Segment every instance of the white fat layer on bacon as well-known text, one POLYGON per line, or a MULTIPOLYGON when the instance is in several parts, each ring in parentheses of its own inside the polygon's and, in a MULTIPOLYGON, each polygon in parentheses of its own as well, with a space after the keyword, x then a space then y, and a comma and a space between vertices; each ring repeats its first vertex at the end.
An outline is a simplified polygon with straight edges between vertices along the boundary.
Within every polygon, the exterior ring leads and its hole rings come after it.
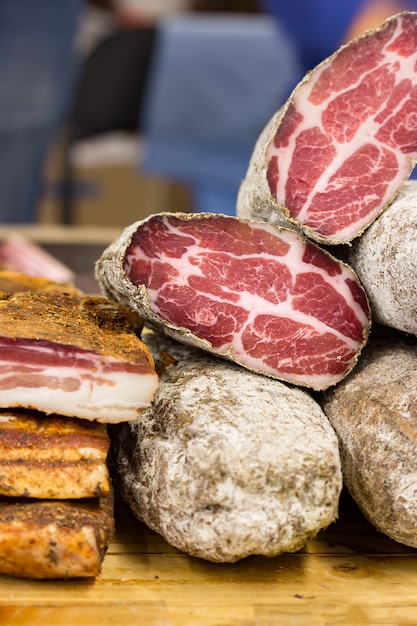
MULTIPOLYGON (((37 409, 48 414, 53 413, 105 423, 117 423, 137 419, 142 410, 150 406, 159 382, 156 374, 144 374, 117 372, 111 372, 105 376, 101 373, 98 380, 65 367, 33 368, 26 366, 21 378, 16 380, 16 370, 10 374, 3 374, 0 389, 0 406, 6 408, 17 407, 37 409), (13 377, 13 384, 7 389, 7 379, 13 377), (74 383, 71 390, 64 389, 69 382, 74 383)), ((9 366, 9 364, 0 362, 0 370, 9 366)))
POLYGON ((12 421, 16 419, 16 417, 10 414, 6 414, 8 415, 0 415, 0 423, 6 423, 10 421, 12 421))
MULTIPOLYGON (((304 117, 295 132, 290 135, 288 145, 283 148, 276 148, 272 142, 266 153, 267 161, 275 157, 279 158, 280 177, 277 186, 276 201, 281 206, 286 206, 286 192, 285 188, 296 145, 297 139, 303 131, 317 127, 324 134, 329 138, 328 133, 324 130, 322 122, 322 114, 332 100, 343 94, 343 89, 333 94, 319 106, 309 102, 309 96, 314 86, 321 74, 329 65, 323 64, 322 71, 312 73, 310 80, 300 85, 294 93, 293 101, 297 111, 304 117)), ((375 122, 375 116, 379 114, 379 109, 374 116, 368 116, 358 128, 354 137, 351 141, 340 144, 333 138, 333 144, 336 150, 336 156, 329 167, 323 173, 312 190, 303 208, 295 219, 302 224, 306 219, 310 207, 317 193, 321 193, 336 186, 329 181, 345 163, 347 159, 366 143, 372 144, 383 150, 387 148, 393 150, 377 140, 375 135, 381 126, 375 122)), ((395 195, 410 171, 410 157, 397 150, 396 155, 398 166, 398 173, 391 181, 387 182, 384 196, 380 200, 375 210, 337 232, 337 240, 348 240, 370 223, 370 215, 377 215, 380 211, 395 195)), ((415 70, 417 62, 417 52, 406 59, 385 49, 385 56, 381 61, 381 65, 391 67, 396 79, 396 85, 405 78, 413 81, 413 85, 417 85, 417 74, 415 70), (394 64, 399 64, 401 69, 394 69, 394 64)), ((356 85, 349 85, 345 91, 352 91, 359 87, 364 75, 360 74, 356 85)), ((404 98, 397 105, 390 117, 404 105, 404 98)), ((401 28, 399 24, 393 36, 386 46, 398 35, 401 28)), ((361 202, 367 199, 361 198, 361 202)))

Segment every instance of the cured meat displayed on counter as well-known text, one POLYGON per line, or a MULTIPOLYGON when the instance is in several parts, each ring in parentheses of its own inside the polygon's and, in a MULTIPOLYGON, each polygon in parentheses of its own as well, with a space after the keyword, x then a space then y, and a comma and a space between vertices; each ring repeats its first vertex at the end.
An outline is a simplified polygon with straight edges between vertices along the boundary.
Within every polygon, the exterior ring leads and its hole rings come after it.
POLYGON ((95 262, 94 275, 103 296, 85 296, 69 281, 0 271, 0 573, 31 578, 97 577, 114 529, 112 480, 108 453, 115 462, 115 484, 134 515, 180 551, 217 563, 233 563, 251 555, 271 556, 295 551, 336 519, 343 482, 371 523, 390 538, 416 548, 415 423, 417 346, 415 249, 417 186, 407 181, 417 157, 417 13, 403 12, 343 46, 305 77, 260 135, 238 196, 236 217, 213 213, 157 213, 127 226, 95 262))
POLYGON ((2 409, 0 413, 0 496, 53 499, 80 498, 91 498, 110 494, 110 478, 107 460, 110 442, 105 425, 90 421, 45 414, 37 411, 2 409))
POLYGON ((143 323, 132 311, 103 298, 83 296, 72 284, 55 283, 49 279, 4 271, 0 275, 0 315, 1 319, 0 360, 0 573, 18 577, 41 579, 50 578, 96 577, 100 573, 103 559, 115 530, 112 480, 108 464, 110 440, 107 430, 107 422, 138 418, 144 407, 149 406, 159 381, 150 352, 139 338, 143 323))
POLYGON ((150 323, 157 326, 172 337, 234 361, 251 370, 299 385, 319 389, 324 389, 342 379, 354 365, 368 335, 370 314, 366 296, 352 270, 296 232, 269 224, 257 223, 214 214, 183 214, 175 213, 152 216, 127 228, 103 253, 96 266, 96 277, 105 294, 130 307, 150 323))
POLYGON ((40 276, 32 276, 9 270, 0 270, 0 292, 12 293, 26 291, 40 291, 50 293, 63 294, 73 296, 84 296, 83 292, 71 282, 59 282, 40 276))
POLYGON ((26 238, 15 232, 6 237, 0 244, 0 266, 1 270, 19 273, 23 276, 38 278, 48 279, 52 282, 61 283, 72 283, 75 278, 74 272, 57 259, 48 253, 45 249, 26 238))
POLYGON ((214 562, 234 562, 249 555, 261 554, 269 556, 297 550, 336 518, 342 482, 337 438, 318 403, 306 391, 248 371, 233 364, 176 342, 158 333, 144 333, 143 337, 156 359, 161 355, 161 382, 152 405, 136 421, 112 427, 117 449, 118 485, 135 515, 176 547, 192 555, 214 562))
POLYGON ((286 103, 272 118, 259 137, 238 196, 237 212, 240 216, 293 225, 300 228, 316 241, 329 244, 346 243, 358 236, 394 198, 410 175, 417 156, 417 13, 405 12, 391 18, 379 26, 346 44, 310 72, 296 87, 286 103))

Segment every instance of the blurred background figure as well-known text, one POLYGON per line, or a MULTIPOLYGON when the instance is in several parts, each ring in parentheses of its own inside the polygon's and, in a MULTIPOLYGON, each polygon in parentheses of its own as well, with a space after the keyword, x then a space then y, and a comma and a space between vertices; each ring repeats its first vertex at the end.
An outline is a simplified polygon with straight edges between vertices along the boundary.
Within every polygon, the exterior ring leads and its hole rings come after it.
POLYGON ((303 75, 338 49, 340 45, 366 30, 377 25, 392 15, 404 10, 417 10, 417 0, 283 0, 259 0, 260 7, 267 13, 274 16, 294 42, 301 65, 303 75))
POLYGON ((37 207, 42 190, 42 173, 49 145, 64 117, 68 103, 75 67, 74 46, 83 0, 0 0, 0 222, 5 223, 31 222, 35 220, 37 207))
MULTIPOLYGON (((68 122, 74 102, 77 72, 99 42, 112 33, 154 26, 156 37, 149 69, 145 102, 141 101, 136 135, 145 141, 146 149, 132 166, 139 173, 187 184, 191 191, 191 210, 234 213, 237 192, 256 140, 269 118, 281 105, 302 76, 338 48, 342 42, 404 9, 417 10, 417 0, 230 0, 222 2, 213 0, 0 0, 0 223, 28 223, 37 221, 40 201, 44 193, 43 176, 51 145, 68 122), (89 21, 87 9, 93 6, 103 8, 103 19, 89 21)), ((140 207, 141 198, 134 197, 131 204, 140 207)), ((139 80, 133 71, 130 81, 139 80)))
POLYGON ((293 45, 283 28, 269 16, 264 14, 252 3, 228 3, 196 2, 190 12, 160 21, 149 77, 148 92, 144 108, 143 130, 147 145, 138 165, 143 171, 187 183, 191 191, 191 211, 211 212, 235 215, 237 194, 257 138, 267 121, 283 103, 300 72, 293 45), (217 9, 222 3, 223 11, 217 9))

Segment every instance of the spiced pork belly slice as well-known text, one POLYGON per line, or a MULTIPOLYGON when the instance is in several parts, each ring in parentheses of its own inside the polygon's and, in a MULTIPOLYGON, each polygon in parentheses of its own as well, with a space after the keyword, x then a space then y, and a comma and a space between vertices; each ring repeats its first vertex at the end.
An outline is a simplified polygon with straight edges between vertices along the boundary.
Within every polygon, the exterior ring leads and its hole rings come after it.
POLYGON ((112 491, 109 495, 98 498, 78 500, 45 500, 0 498, 0 573, 18 577, 34 579, 62 579, 84 577, 93 578, 99 575, 104 557, 114 533, 113 496, 112 491))
POLYGON ((136 419, 151 402, 159 382, 152 356, 139 337, 142 321, 125 307, 118 305, 103 297, 80 297, 40 292, 26 291, 18 293, 0 293, 0 408, 20 407, 106 423, 115 423, 136 419))
POLYGON ((102 496, 110 493, 110 479, 107 461, 110 441, 105 424, 55 415, 49 415, 24 409, 0 409, 0 496, 57 499, 89 498, 102 496))

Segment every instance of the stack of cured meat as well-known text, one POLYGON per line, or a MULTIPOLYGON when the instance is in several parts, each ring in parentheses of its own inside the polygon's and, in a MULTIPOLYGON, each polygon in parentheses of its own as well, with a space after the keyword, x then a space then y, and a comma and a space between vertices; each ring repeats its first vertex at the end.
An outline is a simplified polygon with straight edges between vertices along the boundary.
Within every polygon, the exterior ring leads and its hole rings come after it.
POLYGON ((237 199, 237 215, 161 213, 131 225, 108 248, 96 264, 96 277, 105 295, 133 308, 154 331, 153 352, 168 351, 173 358, 164 371, 153 406, 119 434, 119 466, 122 489, 135 514, 183 550, 213 560, 231 561, 253 553, 270 555, 297 548, 335 515, 339 493, 339 462, 345 483, 369 519, 381 530, 397 540, 416 546, 417 508, 416 486, 417 430, 414 411, 417 405, 416 290, 417 277, 415 235, 417 219, 417 189, 414 181, 407 182, 417 158, 417 13, 403 12, 348 43, 314 69, 296 87, 285 105, 273 116, 258 139, 237 199), (315 409, 293 393, 301 387, 321 407, 338 435, 336 441, 329 436, 315 409), (370 334, 371 320, 396 332, 382 332, 382 347, 370 334), (167 339, 186 344, 191 354, 167 339), (404 347, 405 333, 414 335, 404 347))
POLYGON ((137 334, 140 329, 131 313, 104 298, 91 298, 84 296, 70 284, 59 284, 43 278, 33 278, 8 272, 0 272, 0 315, 1 319, 0 358, 0 573, 32 578, 97 577, 114 529, 112 485, 107 460, 110 443, 106 424, 137 418, 141 411, 150 404, 158 383, 152 358, 137 334))

